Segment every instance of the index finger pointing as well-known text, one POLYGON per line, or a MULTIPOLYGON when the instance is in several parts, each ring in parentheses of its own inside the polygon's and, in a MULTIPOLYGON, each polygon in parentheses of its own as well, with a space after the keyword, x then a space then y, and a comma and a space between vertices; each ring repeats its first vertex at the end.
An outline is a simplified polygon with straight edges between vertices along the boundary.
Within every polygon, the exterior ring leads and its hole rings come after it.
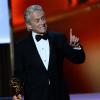
POLYGON ((72 38, 72 28, 70 28, 70 33, 69 31, 70 35, 70 38, 72 38))

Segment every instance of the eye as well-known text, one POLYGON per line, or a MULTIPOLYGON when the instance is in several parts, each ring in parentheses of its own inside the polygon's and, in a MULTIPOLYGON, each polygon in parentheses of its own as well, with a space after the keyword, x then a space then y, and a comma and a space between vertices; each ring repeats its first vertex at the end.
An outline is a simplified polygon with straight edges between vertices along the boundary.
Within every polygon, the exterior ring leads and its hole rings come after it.
POLYGON ((41 20, 45 20, 45 19, 44 15, 41 19, 41 20))
POLYGON ((37 23, 39 22, 39 19, 35 19, 34 22, 37 23))

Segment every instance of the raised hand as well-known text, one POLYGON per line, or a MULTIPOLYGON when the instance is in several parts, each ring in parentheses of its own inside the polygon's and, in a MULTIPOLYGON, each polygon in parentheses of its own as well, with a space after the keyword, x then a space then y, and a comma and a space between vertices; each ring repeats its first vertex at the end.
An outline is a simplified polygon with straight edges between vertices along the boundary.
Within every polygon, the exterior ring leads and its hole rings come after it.
POLYGON ((74 47, 75 49, 75 47, 80 48, 79 38, 74 35, 73 36, 72 29, 71 27, 70 29, 70 33, 69 31, 70 35, 70 39, 69 42, 70 46, 74 47))

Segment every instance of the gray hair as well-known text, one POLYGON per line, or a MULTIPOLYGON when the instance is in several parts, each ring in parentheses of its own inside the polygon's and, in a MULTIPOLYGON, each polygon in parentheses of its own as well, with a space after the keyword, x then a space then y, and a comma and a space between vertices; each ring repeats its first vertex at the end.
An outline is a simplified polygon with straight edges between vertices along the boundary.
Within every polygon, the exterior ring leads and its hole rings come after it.
POLYGON ((26 10, 24 14, 24 18, 26 22, 26 23, 30 24, 30 15, 32 12, 39 11, 43 11, 43 8, 39 5, 33 5, 29 6, 26 10))

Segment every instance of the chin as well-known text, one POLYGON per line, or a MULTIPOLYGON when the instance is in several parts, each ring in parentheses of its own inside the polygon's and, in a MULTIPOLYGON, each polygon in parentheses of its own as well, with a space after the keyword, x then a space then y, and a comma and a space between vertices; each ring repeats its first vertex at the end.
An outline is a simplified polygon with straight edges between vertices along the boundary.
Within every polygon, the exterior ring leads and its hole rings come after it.
POLYGON ((47 32, 46 31, 42 31, 39 33, 43 34, 47 32))

